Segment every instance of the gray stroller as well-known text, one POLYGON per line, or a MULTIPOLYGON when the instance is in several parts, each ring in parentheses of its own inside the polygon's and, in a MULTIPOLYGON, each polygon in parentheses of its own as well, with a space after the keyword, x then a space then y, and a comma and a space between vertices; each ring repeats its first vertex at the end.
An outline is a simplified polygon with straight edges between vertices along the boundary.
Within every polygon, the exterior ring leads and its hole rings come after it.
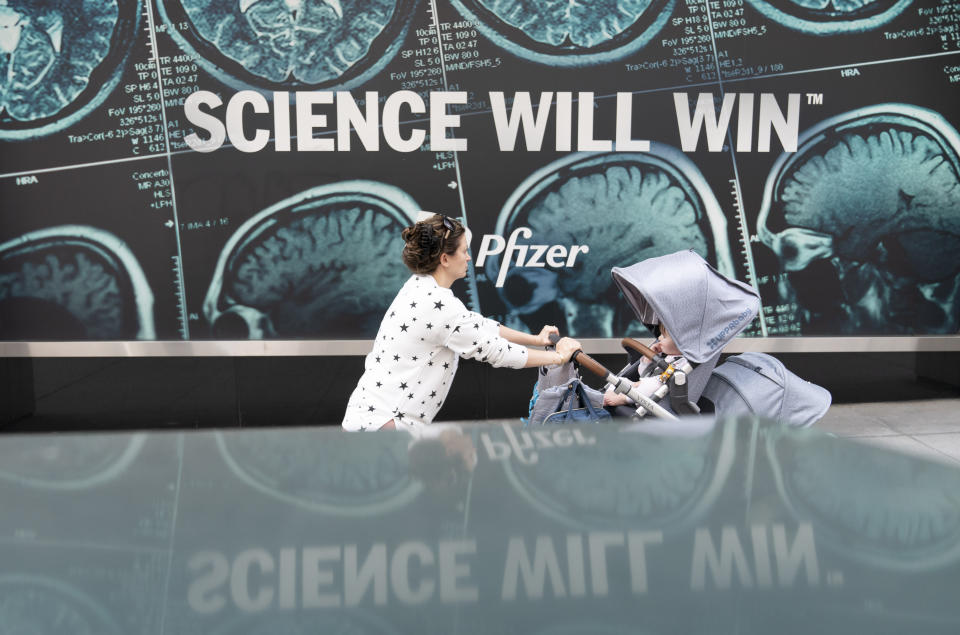
MULTIPOLYGON (((789 372, 779 360, 763 353, 746 353, 730 357, 718 366, 723 348, 737 335, 747 328, 759 311, 760 297, 751 287, 721 274, 693 251, 684 251, 645 260, 629 267, 612 269, 612 276, 638 319, 657 337, 665 325, 683 358, 672 363, 637 341, 625 337, 622 343, 628 355, 628 364, 616 375, 582 352, 575 354, 574 361, 607 381, 604 390, 610 388, 627 395, 638 407, 617 407, 613 414, 619 417, 643 417, 649 413, 666 420, 702 412, 725 416, 752 414, 769 417, 797 426, 807 426, 822 418, 831 403, 830 392, 789 372), (644 376, 659 375, 662 386, 650 396, 640 393, 633 384, 641 378, 640 367, 644 376)), ((578 377, 573 364, 551 370, 542 369, 535 394, 547 395, 562 392, 565 384, 578 377)), ((531 407, 531 423, 538 424, 551 409, 550 398, 531 407)), ((585 395, 595 409, 601 407, 603 391, 585 389, 585 395)))
POLYGON ((699 405, 703 411, 732 416, 747 414, 769 417, 792 426, 807 427, 821 419, 830 407, 832 399, 830 392, 819 386, 804 380, 788 370, 779 360, 767 354, 751 352, 729 357, 715 369, 702 393, 699 405))
MULTIPOLYGON (((621 407, 614 413, 619 416, 644 416, 649 413, 668 419, 700 412, 697 403, 725 346, 750 324, 759 311, 759 296, 751 287, 721 274, 696 253, 689 250, 645 260, 626 268, 613 268, 612 276, 637 318, 658 337, 662 325, 666 327, 683 357, 674 363, 640 343, 626 337, 622 343, 628 355, 628 365, 616 375, 582 352, 575 355, 574 361, 605 380, 608 388, 626 395, 638 408, 621 407), (633 384, 640 379, 640 367, 645 376, 658 375, 662 386, 651 395, 644 394, 633 384)), ((552 387, 544 385, 544 379, 555 385, 576 378, 575 370, 571 366, 558 372, 542 373, 538 393, 544 394, 552 387)), ((532 412, 531 421, 537 423, 538 417, 532 412)))

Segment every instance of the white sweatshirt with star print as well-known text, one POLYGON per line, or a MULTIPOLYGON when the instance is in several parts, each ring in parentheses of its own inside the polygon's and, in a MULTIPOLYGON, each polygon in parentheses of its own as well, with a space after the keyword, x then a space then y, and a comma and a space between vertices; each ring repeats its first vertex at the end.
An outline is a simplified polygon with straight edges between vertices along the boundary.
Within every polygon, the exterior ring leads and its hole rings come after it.
POLYGON ((452 383, 460 357, 475 359, 499 367, 523 368, 527 361, 527 348, 511 343, 499 335, 499 324, 467 309, 450 289, 439 286, 432 276, 415 274, 405 283, 383 318, 372 350, 366 357, 365 370, 350 398, 342 424, 345 430, 376 430, 393 418, 398 429, 413 428, 431 423, 444 402, 452 383))

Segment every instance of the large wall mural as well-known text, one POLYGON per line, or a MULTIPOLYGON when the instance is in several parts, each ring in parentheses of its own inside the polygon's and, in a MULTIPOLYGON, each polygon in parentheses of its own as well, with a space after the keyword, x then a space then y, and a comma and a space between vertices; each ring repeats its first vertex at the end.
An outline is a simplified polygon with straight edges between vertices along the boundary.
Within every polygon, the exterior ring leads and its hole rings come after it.
POLYGON ((471 308, 520 329, 553 323, 577 338, 611 338, 646 334, 612 286, 609 270, 682 249, 694 249, 720 270, 757 288, 764 307, 746 337, 801 336, 950 335, 960 332, 960 197, 960 2, 803 2, 763 0, 633 0, 569 3, 499 0, 119 0, 96 2, 0 0, 0 341, 281 340, 361 340, 373 338, 383 311, 407 275, 400 261, 400 231, 423 209, 458 217, 472 229, 473 264, 455 291, 471 308))

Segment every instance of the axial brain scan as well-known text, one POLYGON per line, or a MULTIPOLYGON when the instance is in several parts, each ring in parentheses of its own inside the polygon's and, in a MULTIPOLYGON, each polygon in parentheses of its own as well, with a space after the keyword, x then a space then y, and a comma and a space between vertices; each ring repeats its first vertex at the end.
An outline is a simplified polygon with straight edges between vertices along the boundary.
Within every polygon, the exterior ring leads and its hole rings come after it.
POLYGON ((655 37, 672 13, 674 0, 595 0, 588 2, 572 2, 565 0, 452 0, 454 6, 494 43, 519 57, 546 64, 577 66, 616 61, 639 50, 655 37))
MULTIPOLYGON (((525 324, 524 319, 554 301, 565 318, 564 332, 579 337, 611 337, 622 334, 634 316, 625 302, 619 299, 610 272, 614 266, 627 266, 645 259, 692 248, 726 275, 733 275, 724 218, 715 197, 697 167, 677 150, 654 143, 649 153, 580 154, 554 162, 530 176, 517 189, 502 209, 496 233, 506 237, 521 227, 529 227, 532 233, 529 243, 549 245, 587 245, 590 251, 580 254, 571 267, 518 267, 514 256, 502 287, 496 289, 507 308, 506 321, 526 330, 540 327, 525 324)), ((496 281, 503 255, 484 262, 487 278, 496 281)))
POLYGON ((200 63, 222 81, 266 88, 301 87, 348 87, 380 70, 396 53, 419 0, 161 0, 160 7, 169 24, 178 24, 185 20, 191 27, 185 31, 173 29, 172 33, 181 46, 200 55, 200 63))
POLYGON ((411 223, 419 208, 412 198, 397 188, 369 181, 349 181, 311 189, 268 208, 247 221, 233 236, 223 251, 204 305, 204 313, 215 336, 236 339, 331 337, 357 338, 374 336, 385 308, 410 274, 401 263, 401 230, 411 223))
POLYGON ((118 83, 124 60, 132 45, 139 19, 139 3, 134 0, 104 0, 100 2, 79 2, 72 0, 0 0, 0 139, 28 139, 67 127, 93 110, 118 83))
POLYGON ((949 466, 822 435, 811 435, 781 426, 767 441, 768 455, 777 474, 779 493, 798 518, 809 519, 814 523, 817 541, 874 566, 904 570, 944 567, 960 559, 960 504, 955 494, 960 484, 957 470, 949 466))
POLYGON ((153 296, 140 266, 125 244, 106 232, 89 227, 65 226, 30 233, 0 246, 0 338, 8 340, 109 340, 154 339, 153 296))
POLYGON ((679 527, 697 520, 712 504, 708 491, 715 492, 722 488, 734 457, 734 427, 732 423, 697 438, 663 438, 625 428, 615 440, 607 438, 604 443, 580 447, 573 453, 559 450, 539 452, 536 464, 510 460, 506 465, 509 477, 516 490, 533 505, 574 526, 580 525, 593 528, 628 524, 632 527, 679 527))
POLYGON ((758 220, 760 240, 776 253, 782 272, 777 275, 779 300, 798 306, 796 318, 804 334, 935 334, 956 332, 960 327, 960 230, 958 182, 960 137, 938 114, 920 108, 893 104, 858 110, 827 121, 804 134, 797 153, 781 157, 767 181, 763 206, 758 220))
POLYGON ((811 34, 826 35, 849 32, 860 32, 874 29, 890 21, 899 15, 911 4, 913 0, 747 0, 753 7, 767 17, 786 27, 811 34))

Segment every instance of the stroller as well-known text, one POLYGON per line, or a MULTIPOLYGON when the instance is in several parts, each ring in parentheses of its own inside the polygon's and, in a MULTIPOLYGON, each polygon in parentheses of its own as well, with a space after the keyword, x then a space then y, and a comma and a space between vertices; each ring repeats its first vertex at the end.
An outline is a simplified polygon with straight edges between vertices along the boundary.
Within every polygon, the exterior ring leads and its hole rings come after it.
POLYGON ((819 386, 802 379, 790 371, 776 358, 762 353, 747 352, 728 358, 714 370, 703 391, 700 403, 702 411, 732 416, 747 414, 769 417, 796 427, 808 427, 823 417, 831 405, 832 398, 830 392, 819 386))
MULTIPOLYGON (((611 275, 639 320, 658 337, 662 324, 666 327, 683 357, 673 363, 637 341, 625 337, 622 344, 628 355, 628 364, 616 375, 582 352, 575 354, 574 361, 606 381, 604 388, 624 393, 639 406, 635 409, 623 406, 614 409, 617 416, 638 418, 651 414, 663 419, 708 412, 724 415, 753 414, 772 417, 797 426, 808 426, 822 417, 831 403, 829 392, 794 375, 773 357, 760 353, 746 353, 728 358, 723 364, 717 365, 723 348, 750 324, 759 311, 759 296, 751 287, 721 274, 692 250, 646 260, 626 268, 614 268, 611 275), (633 388, 641 376, 658 375, 662 385, 649 397, 633 388)), ((569 393, 570 382, 579 379, 572 363, 558 369, 541 371, 535 394, 546 395, 551 390, 569 393)), ((588 409, 601 407, 603 392, 585 389, 588 409)), ((549 401, 539 406, 540 417, 531 409, 531 421, 536 425, 550 409, 549 401)))

